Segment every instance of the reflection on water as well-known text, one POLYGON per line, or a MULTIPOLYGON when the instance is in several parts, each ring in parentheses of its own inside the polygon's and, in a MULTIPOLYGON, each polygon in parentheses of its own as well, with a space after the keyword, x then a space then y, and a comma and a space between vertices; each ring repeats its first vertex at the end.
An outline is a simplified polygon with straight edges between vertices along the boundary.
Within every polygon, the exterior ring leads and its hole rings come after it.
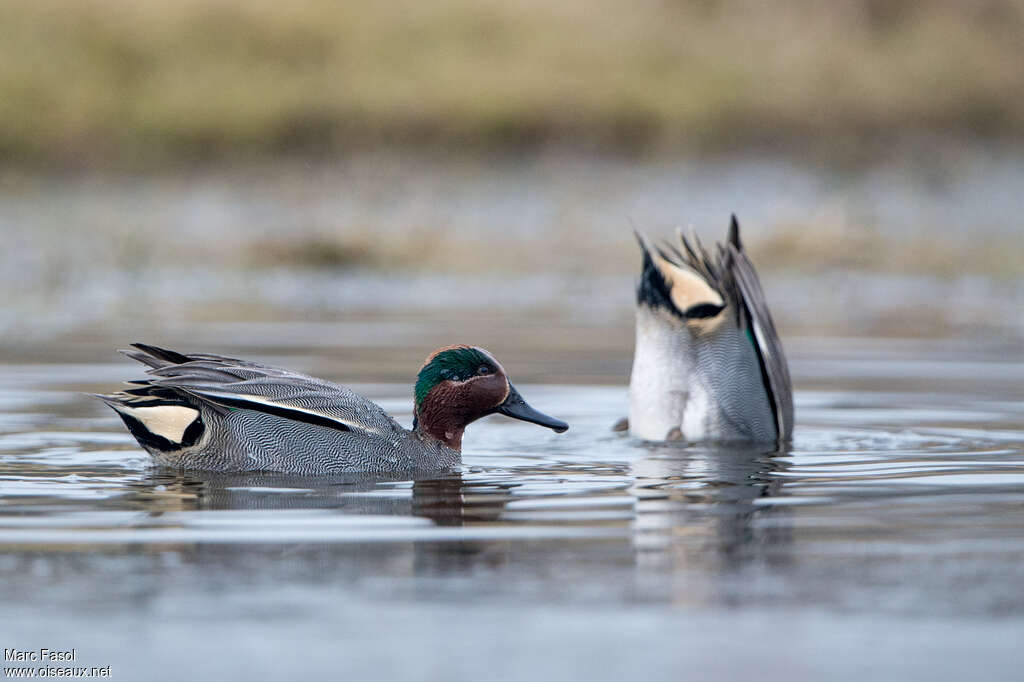
MULTIPOLYGON (((683 667, 702 680, 760 674, 814 679, 949 676, 1000 678, 1016 673, 1013 645, 1024 632, 1024 424, 1020 355, 931 348, 915 354, 895 341, 877 349, 858 344, 793 343, 799 417, 795 442, 787 449, 643 444, 608 429, 625 410, 624 387, 531 385, 530 397, 568 418, 574 428, 561 437, 509 420, 489 418, 469 429, 462 472, 423 479, 186 473, 154 469, 111 413, 78 392, 106 388, 124 375, 125 365, 9 365, 0 377, 0 595, 8 615, 0 631, 7 647, 76 646, 87 665, 110 665, 126 679, 179 679, 193 658, 206 661, 210 677, 322 675, 344 657, 353 676, 470 678, 498 668, 498 677, 672 677, 683 667)), ((408 386, 376 385, 364 390, 408 423, 408 386)), ((327 361, 314 353, 302 357, 308 366, 327 361)))
POLYGON ((790 546, 788 528, 776 522, 765 525, 765 517, 777 515, 781 507, 759 504, 782 494, 781 479, 773 474, 786 468, 785 451, 753 447, 694 446, 683 452, 673 452, 670 447, 653 448, 650 455, 635 462, 631 468, 635 482, 631 490, 636 502, 635 542, 639 566, 662 572, 699 568, 710 573, 719 573, 739 568, 752 561, 780 562, 784 560, 790 546))

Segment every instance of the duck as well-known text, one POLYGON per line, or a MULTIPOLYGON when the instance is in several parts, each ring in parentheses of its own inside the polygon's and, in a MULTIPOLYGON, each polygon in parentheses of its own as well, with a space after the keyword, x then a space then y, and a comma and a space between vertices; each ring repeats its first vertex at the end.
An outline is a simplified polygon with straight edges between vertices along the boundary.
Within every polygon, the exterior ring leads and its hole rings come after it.
POLYGON ((792 435, 794 416, 791 380, 787 360, 755 268, 744 249, 737 217, 732 215, 726 240, 709 253, 695 234, 688 237, 679 232, 679 245, 655 245, 637 231, 642 257, 641 274, 636 293, 635 344, 629 387, 629 416, 618 428, 646 441, 713 441, 788 442, 792 435))
POLYGON ((569 425, 531 407, 512 384, 504 368, 486 349, 461 344, 441 348, 430 354, 418 372, 414 390, 414 418, 412 430, 402 426, 379 406, 344 385, 279 368, 208 353, 185 354, 148 344, 136 343, 120 353, 147 366, 147 378, 126 382, 132 387, 109 394, 92 394, 116 411, 133 437, 161 465, 181 469, 227 472, 257 471, 296 474, 394 473, 446 470, 460 465, 463 433, 469 423, 495 412, 564 433, 569 425))

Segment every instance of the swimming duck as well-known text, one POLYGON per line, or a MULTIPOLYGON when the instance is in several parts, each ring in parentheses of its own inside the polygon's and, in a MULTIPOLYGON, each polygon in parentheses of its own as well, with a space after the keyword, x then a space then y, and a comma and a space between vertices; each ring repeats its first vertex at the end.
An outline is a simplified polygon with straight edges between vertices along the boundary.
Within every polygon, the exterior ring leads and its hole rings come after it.
POLYGON ((726 244, 718 244, 713 257, 695 236, 688 238, 680 234, 681 247, 655 246, 637 233, 642 253, 642 272, 637 292, 635 351, 630 382, 628 427, 632 435, 649 440, 706 441, 710 440, 785 441, 791 437, 793 422, 792 388, 786 358, 767 306, 757 274, 742 245, 738 222, 733 215, 726 244))
POLYGON ((429 356, 418 373, 414 391, 415 415, 412 430, 405 429, 373 402, 342 385, 282 369, 211 354, 187 354, 139 343, 121 353, 148 366, 149 378, 129 382, 134 387, 108 395, 95 395, 116 411, 134 437, 160 463, 178 468, 226 472, 267 471, 300 474, 322 474, 440 470, 460 464, 463 431, 469 423, 486 415, 498 413, 564 432, 569 426, 530 407, 510 382, 502 365, 482 348, 460 345, 441 348, 429 356))

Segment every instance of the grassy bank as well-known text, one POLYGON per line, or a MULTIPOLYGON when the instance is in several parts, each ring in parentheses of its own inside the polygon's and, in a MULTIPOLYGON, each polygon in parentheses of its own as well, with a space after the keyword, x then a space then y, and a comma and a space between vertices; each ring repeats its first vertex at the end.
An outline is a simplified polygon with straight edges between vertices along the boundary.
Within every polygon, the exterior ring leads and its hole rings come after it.
POLYGON ((12 163, 150 165, 207 158, 260 158, 286 153, 334 153, 378 144, 455 146, 486 149, 565 144, 628 152, 735 149, 750 145, 847 152, 884 146, 918 132, 1024 138, 1024 0, 940 0, 933 2, 858 0, 777 3, 580 0, 443 0, 436 2, 339 3, 326 0, 180 0, 37 0, 0 4, 0 154, 12 163))

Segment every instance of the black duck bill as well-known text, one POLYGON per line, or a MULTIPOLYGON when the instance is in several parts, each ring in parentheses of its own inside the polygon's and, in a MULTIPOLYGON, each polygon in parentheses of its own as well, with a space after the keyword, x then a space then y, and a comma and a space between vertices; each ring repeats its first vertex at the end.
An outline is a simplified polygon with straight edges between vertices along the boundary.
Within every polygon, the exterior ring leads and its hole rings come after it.
POLYGON ((565 432, 569 428, 567 423, 538 411, 532 407, 524 400, 515 387, 509 384, 509 392, 505 400, 495 408, 496 412, 510 417, 550 428, 557 433, 565 432))

